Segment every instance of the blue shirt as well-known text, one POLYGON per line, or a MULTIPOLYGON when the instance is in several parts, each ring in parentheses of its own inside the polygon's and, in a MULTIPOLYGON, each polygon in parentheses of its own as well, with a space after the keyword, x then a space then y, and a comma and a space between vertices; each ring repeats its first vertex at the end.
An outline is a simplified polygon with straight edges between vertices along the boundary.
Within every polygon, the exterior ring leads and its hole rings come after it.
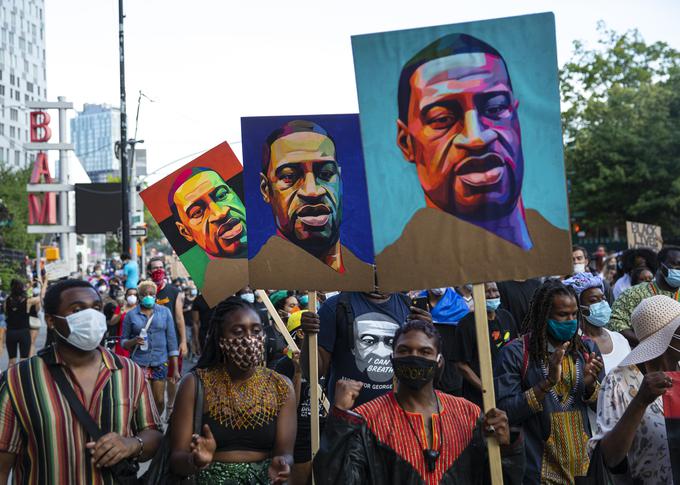
MULTIPOLYGON (((131 359, 140 366, 149 367, 155 367, 165 364, 170 357, 178 356, 179 352, 172 314, 166 307, 156 304, 153 309, 153 319, 147 332, 148 344, 148 349, 144 351, 137 347, 131 352, 131 359)), ((147 325, 148 317, 142 313, 139 305, 126 314, 123 324, 122 335, 123 341, 138 337, 142 329, 147 325)))
POLYGON ((139 280, 139 270, 137 262, 134 260, 129 260, 124 266, 124 270, 126 278, 125 285, 126 289, 132 288, 136 288, 138 284, 139 280))
MULTIPOLYGON (((451 288, 447 288, 443 296, 431 311, 433 323, 437 324, 458 325, 459 321, 469 313, 469 309, 463 297, 459 295, 456 291, 451 288)), ((427 296, 427 292, 425 291, 418 296, 427 296)))

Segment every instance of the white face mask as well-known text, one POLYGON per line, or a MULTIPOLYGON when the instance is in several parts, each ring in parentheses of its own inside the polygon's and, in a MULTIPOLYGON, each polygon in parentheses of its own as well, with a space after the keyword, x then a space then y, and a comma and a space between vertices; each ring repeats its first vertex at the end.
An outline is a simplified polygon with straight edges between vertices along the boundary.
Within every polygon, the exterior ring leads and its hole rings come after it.
POLYGON ((584 273, 585 271, 586 265, 583 263, 573 264, 573 270, 574 274, 584 273))
POLYGON ((137 296, 135 295, 130 295, 126 297, 127 304, 133 306, 131 305, 135 305, 137 302, 137 296))
POLYGON ((241 299, 251 304, 253 304, 255 301, 255 295, 252 293, 245 293, 241 295, 241 299))
POLYGON ((66 320, 70 330, 69 337, 63 337, 55 327, 56 333, 64 340, 73 346, 84 351, 90 351, 96 349, 100 343, 107 329, 106 320, 105 315, 101 312, 91 308, 68 315, 67 317, 57 316, 56 317, 66 320))
POLYGON ((40 288, 35 287, 32 291, 33 296, 37 296, 40 295, 40 291, 41 292, 40 288))
POLYGON ((434 288, 430 290, 434 296, 443 296, 447 289, 448 288, 444 287, 442 288, 434 288))

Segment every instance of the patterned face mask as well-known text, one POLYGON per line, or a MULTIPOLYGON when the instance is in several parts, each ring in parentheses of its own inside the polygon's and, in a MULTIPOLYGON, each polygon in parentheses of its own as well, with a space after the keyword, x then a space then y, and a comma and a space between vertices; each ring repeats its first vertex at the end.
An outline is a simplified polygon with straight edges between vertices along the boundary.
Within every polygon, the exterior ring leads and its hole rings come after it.
POLYGON ((245 371, 262 364, 264 352, 264 339, 260 336, 243 336, 245 337, 227 338, 222 338, 220 342, 220 347, 227 360, 235 365, 240 369, 245 371))

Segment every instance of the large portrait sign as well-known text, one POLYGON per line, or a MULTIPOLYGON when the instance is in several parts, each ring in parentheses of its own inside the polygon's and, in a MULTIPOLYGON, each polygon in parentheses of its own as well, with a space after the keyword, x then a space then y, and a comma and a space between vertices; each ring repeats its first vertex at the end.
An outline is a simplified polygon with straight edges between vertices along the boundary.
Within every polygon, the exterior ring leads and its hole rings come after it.
POLYGON ((212 306, 248 284, 248 233, 243 187, 243 167, 226 142, 218 145, 141 192, 142 199, 208 303, 212 306))
POLYGON ((562 144, 554 20, 552 13, 356 36, 352 38, 377 272, 378 287, 390 291, 569 273, 570 269, 570 234, 562 144))
POLYGON ((332 115, 257 117, 242 118, 242 132, 247 214, 248 220, 258 222, 250 227, 248 251, 250 280, 255 287, 318 290, 370 290, 374 288, 374 258, 358 115, 332 115))

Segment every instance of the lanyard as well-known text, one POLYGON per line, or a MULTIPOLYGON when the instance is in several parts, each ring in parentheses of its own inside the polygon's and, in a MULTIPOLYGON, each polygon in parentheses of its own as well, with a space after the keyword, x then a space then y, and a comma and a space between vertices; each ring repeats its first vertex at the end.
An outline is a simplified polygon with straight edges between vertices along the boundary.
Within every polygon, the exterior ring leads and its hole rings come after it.
MULTIPOLYGON (((652 281, 651 283, 650 281, 650 289, 654 296, 655 295, 663 294, 661 289, 657 286, 656 282, 652 281)), ((673 295, 673 297, 676 301, 680 301, 680 288, 678 289, 677 289, 673 295)))

